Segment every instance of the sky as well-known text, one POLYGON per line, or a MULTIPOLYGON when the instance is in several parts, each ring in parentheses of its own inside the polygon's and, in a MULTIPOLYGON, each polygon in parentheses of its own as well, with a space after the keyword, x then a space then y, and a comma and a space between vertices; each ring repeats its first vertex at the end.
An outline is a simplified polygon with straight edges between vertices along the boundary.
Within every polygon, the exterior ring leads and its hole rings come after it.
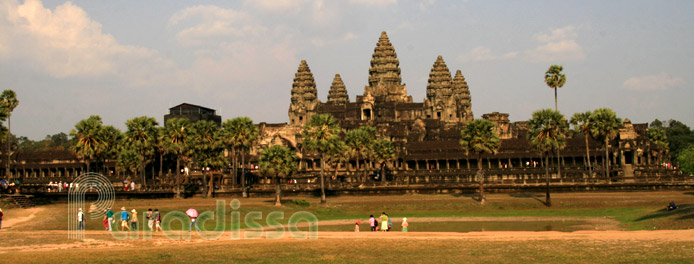
POLYGON ((340 73, 352 102, 367 84, 370 59, 381 32, 386 30, 399 58, 403 82, 416 103, 424 100, 429 71, 440 54, 452 73, 460 69, 469 84, 475 118, 491 112, 509 113, 511 121, 528 120, 534 110, 554 107, 554 93, 544 82, 544 73, 553 64, 563 65, 567 79, 565 86, 558 90, 559 110, 566 115, 604 107, 612 108, 621 117, 636 123, 675 119, 694 127, 692 63, 694 56, 694 1, 489 1, 315 0, 183 1, 171 0, 131 1, 104 1, 0 0, 0 89, 14 89, 20 102, 12 114, 12 133, 36 140, 61 132, 69 133, 79 121, 93 115, 102 116, 104 123, 124 130, 126 120, 139 116, 154 116, 161 125, 168 108, 186 102, 216 109, 223 120, 241 116, 251 117, 255 122, 287 123, 292 81, 301 60, 306 60, 316 80, 319 99, 325 102, 334 74, 340 73))

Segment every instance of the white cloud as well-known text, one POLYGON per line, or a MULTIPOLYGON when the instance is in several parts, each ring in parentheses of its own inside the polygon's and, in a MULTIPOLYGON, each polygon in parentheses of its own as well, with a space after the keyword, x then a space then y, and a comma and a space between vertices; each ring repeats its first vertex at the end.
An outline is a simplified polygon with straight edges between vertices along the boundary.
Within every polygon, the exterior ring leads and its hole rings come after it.
POLYGON ((397 4, 397 0, 350 0, 349 2, 353 4, 365 5, 369 6, 384 7, 397 4))
POLYGON ((672 76, 662 71, 660 74, 647 75, 638 77, 632 77, 628 79, 623 82, 622 88, 627 90, 642 91, 661 91, 666 90, 672 87, 683 85, 686 82, 681 78, 672 76))
POLYGON ((187 46, 194 46, 201 45, 205 43, 217 43, 217 41, 230 37, 241 38, 249 36, 258 36, 263 34, 268 29, 256 22, 253 17, 247 13, 230 9, 226 9, 215 6, 196 6, 183 9, 173 14, 169 20, 169 27, 184 26, 175 36, 180 43, 187 46))
POLYGON ((532 62, 545 62, 568 61, 576 61, 585 59, 585 55, 582 47, 576 42, 576 38, 578 37, 577 28, 573 26, 568 26, 566 27, 552 30, 549 34, 544 33, 536 35, 535 38, 541 44, 534 49, 525 51, 525 54, 528 60, 532 62))
POLYGON ((436 3, 436 0, 423 0, 425 1, 421 1, 419 5, 419 9, 422 11, 426 11, 436 3))
MULTIPOLYGON (((141 63, 165 65, 169 63, 159 57, 158 52, 141 47, 119 44, 112 35, 103 33, 101 24, 90 19, 84 10, 68 2, 58 6, 53 10, 45 8, 41 2, 36 0, 27 0, 21 5, 16 1, 6 1, 0 5, 0 13, 5 14, 0 20, 0 51, 0 58, 12 61, 18 64, 57 78, 78 77, 100 77, 105 75, 122 74, 143 76, 133 70, 130 65, 141 63)), ((131 81, 139 81, 134 78, 130 78, 131 81)))
POLYGON ((500 55, 494 55, 491 49, 487 47, 483 46, 477 46, 471 50, 471 51, 460 56, 461 61, 489 61, 509 59, 515 58, 517 56, 517 52, 508 52, 504 54, 500 55))
POLYGON ((302 9, 309 1, 305 0, 248 0, 244 1, 245 5, 251 6, 257 9, 265 11, 274 12, 296 12, 302 9))

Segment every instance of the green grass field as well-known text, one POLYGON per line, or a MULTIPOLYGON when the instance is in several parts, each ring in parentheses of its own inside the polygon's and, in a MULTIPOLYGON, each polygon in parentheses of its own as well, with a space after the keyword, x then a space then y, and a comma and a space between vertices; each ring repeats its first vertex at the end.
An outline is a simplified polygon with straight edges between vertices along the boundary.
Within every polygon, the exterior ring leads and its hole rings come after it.
MULTIPOLYGON (((415 230, 420 217, 437 218, 482 217, 507 221, 519 220, 518 225, 523 225, 523 219, 536 217, 583 219, 604 219, 615 223, 609 230, 621 230, 618 237, 611 237, 609 231, 603 240, 601 233, 585 238, 580 235, 566 235, 533 231, 527 239, 511 231, 478 238, 472 233, 465 235, 438 235, 427 231, 457 231, 445 227, 458 225, 475 226, 472 222, 454 224, 442 222, 418 236, 416 230, 406 235, 399 232, 389 234, 364 232, 357 236, 329 235, 315 240, 279 239, 231 240, 226 236, 214 241, 202 240, 195 233, 190 241, 169 241, 160 235, 151 240, 116 240, 103 230, 100 219, 87 221, 88 236, 84 241, 68 240, 66 234, 68 216, 66 204, 53 204, 42 206, 39 213, 31 219, 0 231, 0 257, 3 263, 44 263, 49 262, 88 263, 139 262, 164 263, 174 262, 185 263, 249 262, 254 263, 377 263, 385 262, 420 263, 451 263, 455 262, 496 263, 690 263, 694 260, 694 239, 681 238, 689 235, 694 225, 694 192, 659 192, 565 193, 552 194, 553 208, 543 206, 544 196, 539 194, 489 194, 487 205, 481 206, 470 196, 448 195, 352 196, 328 197, 328 205, 321 205, 316 197, 286 197, 284 207, 275 207, 272 198, 239 198, 241 219, 251 211, 262 213, 264 219, 271 212, 279 211, 285 213, 284 223, 294 212, 305 211, 315 214, 320 221, 342 222, 368 219, 370 214, 377 215, 384 211, 389 213, 397 226, 402 217, 407 217, 415 230), (673 240, 666 237, 651 238, 642 234, 629 239, 631 230, 675 230, 673 240), (677 210, 669 212, 663 209, 669 201, 675 201, 681 207, 677 210), (311 205, 305 206, 292 203, 292 199, 307 200, 311 205)), ((214 211, 216 199, 195 199, 116 200, 114 206, 116 213, 123 205, 129 210, 135 207, 141 215, 149 208, 157 208, 163 213, 195 208, 199 211, 214 211)), ((26 209, 5 209, 5 219, 29 216, 26 209)), ((232 210, 229 205, 233 198, 225 198, 227 230, 231 229, 228 215, 232 210)), ((332 233, 341 229, 337 226, 327 227, 318 230, 332 233)), ((204 228, 212 231, 215 223, 208 221, 204 228)), ((368 224, 362 224, 362 231, 368 230, 368 224)), ((344 224, 349 232, 354 228, 344 224)), ((181 227, 174 225, 176 231, 181 227)))

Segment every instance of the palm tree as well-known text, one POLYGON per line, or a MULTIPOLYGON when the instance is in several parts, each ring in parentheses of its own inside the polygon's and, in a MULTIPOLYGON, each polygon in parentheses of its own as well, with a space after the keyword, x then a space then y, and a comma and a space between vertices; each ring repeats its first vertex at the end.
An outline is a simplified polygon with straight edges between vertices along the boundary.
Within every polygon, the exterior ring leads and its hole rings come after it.
POLYGON ((193 160, 197 167, 201 169, 203 173, 203 182, 205 191, 204 193, 206 198, 211 197, 214 189, 214 174, 210 175, 210 179, 208 183, 207 178, 208 169, 214 169, 219 168, 224 165, 225 161, 223 154, 223 147, 219 130, 219 127, 214 122, 206 120, 202 120, 193 124, 191 134, 190 140, 188 140, 188 146, 191 150, 193 160))
POLYGON ((662 163, 662 157, 668 149, 668 139, 664 128, 660 127, 652 127, 647 129, 647 136, 651 144, 655 145, 658 150, 658 164, 662 163))
POLYGON ((310 151, 316 151, 320 154, 321 166, 320 178, 321 180, 321 203, 325 204, 326 202, 324 183, 324 173, 325 161, 324 156, 336 143, 341 129, 332 115, 328 114, 318 114, 312 116, 309 122, 303 127, 302 136, 306 148, 310 151))
POLYGON ((590 121, 590 117, 592 113, 589 111, 581 113, 575 113, 571 119, 570 122, 574 127, 575 130, 579 131, 583 134, 585 138, 586 148, 586 154, 589 172, 589 177, 592 177, 593 173, 592 172, 592 168, 589 147, 589 143, 590 131, 592 124, 590 121))
MULTIPOLYGON (((359 171, 359 162, 362 157, 369 156, 372 151, 373 144, 373 140, 376 138, 377 132, 374 127, 366 126, 362 126, 358 128, 353 130, 346 133, 345 140, 346 145, 350 148, 352 154, 356 159, 356 163, 357 171, 359 171)), ((362 175, 361 183, 365 182, 367 176, 362 175)), ((367 168, 366 161, 364 167, 365 171, 367 168)))
POLYGON ((495 125, 491 121, 484 119, 476 119, 466 125, 466 127, 461 131, 460 145, 467 155, 471 153, 477 155, 479 184, 479 200, 481 204, 485 204, 484 187, 484 179, 485 179, 482 162, 482 155, 485 153, 496 153, 500 146, 500 139, 498 134, 495 130, 495 125))
POLYGON ((105 125, 107 126, 102 126, 103 134, 103 151, 96 157, 100 159, 105 163, 107 159, 113 159, 113 160, 117 159, 120 151, 120 146, 123 139, 123 135, 120 130, 110 125, 105 125))
POLYGON ((157 123, 154 117, 140 116, 126 121, 127 132, 125 132, 124 143, 130 148, 137 152, 139 156, 140 171, 143 186, 146 186, 145 170, 145 166, 149 158, 154 152, 157 139, 156 129, 157 123))
POLYGON ((88 118, 80 121, 75 125, 75 129, 71 130, 70 134, 74 141, 75 142, 71 149, 75 155, 86 163, 87 171, 88 173, 90 170, 90 162, 105 149, 105 140, 101 117, 93 115, 88 118))
POLYGON ((557 152, 566 145, 566 134, 568 131, 568 125, 563 115, 557 111, 549 109, 537 110, 532 114, 532 118, 528 122, 529 129, 527 135, 531 145, 541 153, 545 157, 546 185, 546 206, 551 207, 550 191, 549 154, 553 151, 557 152))
POLYGON ((384 165, 380 167, 381 175, 381 181, 387 181, 386 176, 386 167, 390 161, 394 159, 396 155, 395 152, 395 148, 394 144, 390 141, 385 139, 377 139, 374 143, 373 147, 374 157, 378 163, 384 165))
POLYGON ((555 111, 558 111, 557 94, 557 89, 562 87, 566 81, 566 76, 562 73, 563 67, 559 65, 553 65, 545 72, 545 82, 550 88, 554 89, 555 101, 555 111))
POLYGON ((117 167, 122 170, 128 173, 136 173, 139 167, 139 157, 138 152, 133 149, 126 146, 120 148, 117 159, 117 167))
POLYGON ((330 145, 332 146, 326 155, 326 164, 333 167, 333 180, 337 179, 338 172, 340 164, 344 164, 345 162, 349 161, 349 156, 344 154, 349 152, 350 148, 342 140, 336 139, 336 142, 330 145))
POLYGON ((605 154, 604 158, 605 174, 606 179, 610 182, 609 173, 609 141, 617 135, 622 121, 617 116, 615 112, 608 108, 599 108, 601 109, 594 110, 590 117, 590 122, 593 123, 591 129, 591 133, 593 137, 600 140, 604 140, 605 146, 605 154))
POLYGON ((268 148, 263 150, 260 156, 259 165, 261 174, 270 175, 274 178, 275 182, 276 199, 275 206, 281 206, 281 186, 280 188, 281 178, 286 178, 297 170, 297 162, 296 164, 297 157, 295 152, 284 146, 278 145, 273 145, 268 148))
POLYGON ((8 125, 7 137, 6 142, 6 174, 5 172, 6 177, 9 177, 10 171, 10 146, 11 124, 11 112, 17 107, 19 102, 16 97, 16 93, 12 90, 4 90, 0 96, 0 107, 4 113, 7 117, 8 125))
MULTIPOLYGON (((230 148, 234 151, 234 180, 236 176, 237 155, 241 154, 241 164, 245 164, 245 157, 255 143, 257 142, 259 134, 258 128, 249 117, 238 117, 233 119, 225 121, 222 125, 222 141, 225 147, 230 148)), ((247 197, 245 173, 242 168, 241 179, 243 197, 247 197)))
POLYGON ((177 195, 180 199, 180 166, 181 156, 186 155, 188 152, 187 141, 189 137, 191 125, 189 119, 179 118, 173 118, 168 120, 167 119, 164 129, 162 142, 166 152, 176 156, 176 167, 175 171, 176 175, 176 182, 177 186, 176 191, 177 195))
MULTIPOLYGON (((553 65, 545 72, 545 82, 548 86, 554 90, 555 104, 555 111, 558 111, 557 92, 558 88, 562 88, 566 81, 566 76, 562 73, 563 67, 560 65, 553 65)), ((558 165, 557 169, 557 173, 560 178, 561 176, 561 163, 560 159, 561 155, 560 154, 558 149, 556 157, 558 165)))

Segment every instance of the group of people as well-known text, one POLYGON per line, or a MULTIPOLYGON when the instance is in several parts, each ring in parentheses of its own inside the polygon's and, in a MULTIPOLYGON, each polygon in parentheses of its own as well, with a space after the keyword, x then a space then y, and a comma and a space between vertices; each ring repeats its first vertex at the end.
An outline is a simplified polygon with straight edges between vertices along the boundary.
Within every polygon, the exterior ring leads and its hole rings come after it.
MULTIPOLYGON (((138 213, 136 209, 132 209, 129 213, 124 206, 123 208, 122 206, 120 214, 120 221, 121 231, 125 231, 126 228, 129 231, 134 230, 138 230, 138 213)), ((162 231, 161 226, 161 216, 158 209, 154 209, 154 211, 150 208, 146 213, 147 225, 150 231, 156 232, 158 231, 162 231)), ((110 207, 106 209, 103 221, 103 224, 106 231, 112 231, 112 226, 115 222, 115 213, 110 207)), ((78 219, 82 219, 84 215, 80 218, 79 214, 82 214, 81 208, 78 214, 78 219)), ((82 226, 82 222, 80 220, 80 226, 82 226)))
MULTIPOLYGON (((390 231, 392 227, 392 221, 390 217, 383 211, 380 217, 379 217, 381 221, 379 226, 379 220, 373 216, 375 215, 370 215, 369 221, 371 232, 378 232, 376 231, 386 232, 390 231)), ((403 218, 401 225, 402 232, 408 232, 408 226, 407 217, 403 218)), ((355 232, 359 232, 359 226, 361 223, 361 221, 357 221, 355 227, 355 232)))

